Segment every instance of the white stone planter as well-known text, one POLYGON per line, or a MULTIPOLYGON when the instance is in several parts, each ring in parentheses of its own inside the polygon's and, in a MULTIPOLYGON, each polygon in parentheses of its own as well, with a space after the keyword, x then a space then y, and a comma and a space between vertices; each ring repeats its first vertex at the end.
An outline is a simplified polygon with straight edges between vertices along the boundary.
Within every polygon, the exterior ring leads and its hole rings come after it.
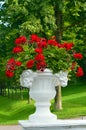
POLYGON ((59 84, 58 76, 54 74, 51 73, 53 72, 48 69, 47 69, 43 72, 38 71, 35 73, 30 70, 24 71, 22 75, 21 74, 20 82, 21 80, 21 85, 25 87, 26 85, 26 87, 30 87, 30 97, 36 101, 36 105, 35 103, 36 108, 36 112, 29 117, 29 122, 37 123, 41 122, 39 123, 44 123, 49 122, 49 123, 53 122, 57 120, 57 117, 53 114, 50 112, 50 100, 54 98, 56 92, 55 89, 55 85, 59 84))
POLYGON ((30 70, 25 70, 22 74, 20 78, 21 85, 25 87, 30 87, 30 97, 36 101, 36 105, 35 103, 36 108, 36 112, 32 115, 29 118, 29 122, 36 123, 46 123, 46 122, 51 124, 52 123, 56 121, 57 121, 57 119, 56 115, 52 114, 50 111, 50 100, 54 98, 55 96, 56 91, 55 90, 55 86, 59 85, 59 82, 62 86, 66 86, 67 84, 68 79, 67 78, 67 73, 65 72, 60 71, 58 74, 53 74, 51 70, 47 69, 46 68, 44 72, 39 71, 35 72, 34 72, 30 70))

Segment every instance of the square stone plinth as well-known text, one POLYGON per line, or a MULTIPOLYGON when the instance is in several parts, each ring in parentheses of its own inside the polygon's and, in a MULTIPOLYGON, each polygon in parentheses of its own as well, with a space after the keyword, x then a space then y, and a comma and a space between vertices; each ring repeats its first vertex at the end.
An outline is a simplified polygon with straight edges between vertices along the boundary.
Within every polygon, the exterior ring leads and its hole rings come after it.
POLYGON ((30 120, 21 120, 23 121, 19 121, 19 123, 21 126, 21 130, 86 130, 86 120, 57 120, 57 122, 53 123, 46 123, 48 122, 44 123, 33 123, 28 121, 30 120))

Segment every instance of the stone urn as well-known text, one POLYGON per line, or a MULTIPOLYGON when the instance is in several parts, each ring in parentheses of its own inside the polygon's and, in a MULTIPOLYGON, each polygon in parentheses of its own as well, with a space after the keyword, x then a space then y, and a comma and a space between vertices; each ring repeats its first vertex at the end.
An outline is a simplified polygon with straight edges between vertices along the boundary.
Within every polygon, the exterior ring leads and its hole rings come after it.
POLYGON ((28 120, 29 122, 34 123, 46 123, 46 122, 50 124, 52 124, 52 123, 57 121, 57 119, 56 115, 52 114, 50 110, 50 104, 51 106, 50 102, 52 98, 53 99, 54 98, 56 93, 55 88, 56 85, 57 87, 60 83, 62 87, 63 85, 63 87, 67 85, 68 78, 67 77, 68 72, 67 74, 67 72, 63 72, 61 71, 57 74, 53 74, 51 70, 47 69, 46 68, 44 72, 39 71, 35 72, 34 72, 30 70, 25 70, 20 77, 20 82, 23 87, 30 87, 30 97, 35 100, 36 104, 35 102, 36 109, 35 113, 31 115, 30 116, 28 120))

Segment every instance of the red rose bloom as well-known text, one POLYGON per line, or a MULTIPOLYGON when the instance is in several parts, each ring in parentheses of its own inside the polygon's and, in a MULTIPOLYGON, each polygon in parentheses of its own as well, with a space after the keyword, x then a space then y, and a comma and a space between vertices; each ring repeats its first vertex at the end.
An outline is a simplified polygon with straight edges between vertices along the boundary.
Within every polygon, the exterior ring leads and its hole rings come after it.
POLYGON ((28 69, 29 68, 32 68, 34 64, 34 60, 29 60, 26 65, 28 69))
POLYGON ((37 48, 36 47, 35 52, 40 53, 42 53, 42 48, 37 48))
POLYGON ((10 58, 8 62, 6 63, 9 64, 15 64, 15 59, 14 58, 10 58))
POLYGON ((83 69, 80 67, 78 67, 76 74, 77 77, 83 76, 84 74, 83 69))
POLYGON ((43 61, 44 59, 44 55, 42 54, 38 54, 35 56, 35 60, 38 61, 43 61))
POLYGON ((46 39, 44 38, 40 38, 40 40, 37 45, 38 45, 39 48, 45 48, 47 45, 46 39))
POLYGON ((35 42, 39 42, 40 40, 40 39, 36 34, 33 34, 30 36, 31 40, 30 42, 32 43, 35 42))
POLYGON ((48 44, 51 45, 57 46, 59 44, 54 40, 48 40, 48 44))
POLYGON ((15 41, 15 44, 21 44, 21 41, 18 37, 15 41))
POLYGON ((9 65, 8 70, 13 70, 11 71, 15 70, 15 65, 9 65))
POLYGON ((6 70, 15 70, 15 59, 14 58, 10 58, 8 62, 7 63, 6 70))
POLYGON ((16 66, 21 66, 22 64, 22 62, 18 61, 16 61, 16 66))
POLYGON ((58 48, 63 48, 63 45, 59 43, 55 46, 58 46, 58 48))
POLYGON ((28 39, 24 36, 20 36, 19 39, 20 37, 21 44, 25 43, 27 40, 28 39))
POLYGON ((25 36, 21 36, 15 40, 15 44, 24 44, 27 40, 25 36))
POLYGON ((37 70, 39 70, 44 71, 44 70, 46 67, 47 66, 45 61, 40 61, 42 62, 38 62, 36 66, 37 70))
POLYGON ((73 58, 82 59, 83 57, 81 53, 76 53, 73 55, 75 57, 73 58))
POLYGON ((74 45, 73 43, 63 43, 63 45, 62 43, 63 47, 67 49, 67 50, 71 50, 74 45))
POLYGON ((15 54, 23 51, 23 48, 21 46, 17 46, 15 47, 14 47, 12 52, 15 54))
POLYGON ((14 73, 13 72, 9 70, 10 71, 6 71, 6 76, 10 78, 14 76, 14 73))

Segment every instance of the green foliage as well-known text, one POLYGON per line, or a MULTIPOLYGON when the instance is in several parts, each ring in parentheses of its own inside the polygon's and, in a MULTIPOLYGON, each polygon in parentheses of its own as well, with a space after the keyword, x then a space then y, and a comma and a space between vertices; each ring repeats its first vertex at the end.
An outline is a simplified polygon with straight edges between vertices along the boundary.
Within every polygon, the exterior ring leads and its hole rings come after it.
POLYGON ((27 35, 33 33, 31 32, 36 33, 40 33, 43 29, 41 23, 40 25, 41 22, 39 18, 38 20, 35 16, 31 15, 29 17, 29 21, 24 22, 20 27, 21 31, 22 36, 23 35, 26 35, 29 36, 27 35), (35 22, 34 23, 34 21, 35 21, 35 22))
POLYGON ((52 47, 54 46, 51 47, 50 45, 48 48, 44 50, 44 54, 46 59, 45 59, 48 66, 46 67, 51 68, 51 71, 52 69, 54 73, 55 73, 61 70, 65 71, 68 70, 69 67, 69 70, 73 59, 72 60, 72 56, 68 53, 70 52, 67 53, 66 49, 62 48, 52 47))

